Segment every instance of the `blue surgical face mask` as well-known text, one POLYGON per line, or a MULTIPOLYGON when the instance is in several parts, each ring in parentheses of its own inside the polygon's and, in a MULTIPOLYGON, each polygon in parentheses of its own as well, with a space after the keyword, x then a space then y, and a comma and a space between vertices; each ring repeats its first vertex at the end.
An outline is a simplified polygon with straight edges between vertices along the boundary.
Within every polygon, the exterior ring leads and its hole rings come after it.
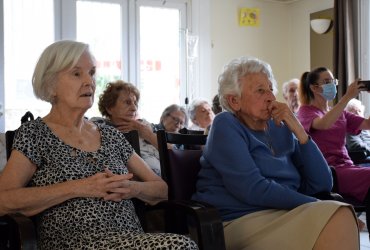
POLYGON ((337 91, 335 83, 328 83, 320 86, 323 88, 322 96, 327 100, 330 101, 334 99, 337 93, 337 91))

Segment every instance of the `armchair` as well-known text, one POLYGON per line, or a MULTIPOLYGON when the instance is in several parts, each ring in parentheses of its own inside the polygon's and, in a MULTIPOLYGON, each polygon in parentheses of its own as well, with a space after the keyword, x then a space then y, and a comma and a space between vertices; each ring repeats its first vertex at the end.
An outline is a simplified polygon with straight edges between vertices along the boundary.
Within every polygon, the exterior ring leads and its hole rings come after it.
POLYGON ((204 145, 207 139, 207 135, 183 134, 169 133, 163 130, 157 131, 158 147, 160 159, 162 178, 167 182, 169 193, 168 195, 169 203, 180 204, 188 204, 192 209, 193 218, 189 219, 184 213, 170 210, 166 210, 166 224, 168 228, 180 233, 190 233, 190 236, 197 242, 200 249, 225 249, 224 235, 222 221, 217 209, 211 205, 201 202, 191 200, 191 196, 195 192, 197 175, 200 169, 200 164, 199 160, 202 154, 202 149, 179 149, 175 147, 168 148, 167 144, 176 144, 196 146, 204 145), (183 228, 184 221, 188 221, 188 228, 183 228), (194 221, 195 217, 198 221, 194 221))
MULTIPOLYGON (((193 239, 197 242, 219 242, 212 232, 214 229, 213 225, 220 222, 218 221, 214 222, 214 218, 218 219, 216 209, 203 209, 202 204, 188 203, 184 201, 164 201, 155 206, 148 206, 138 199, 134 199, 135 209, 137 213, 145 231, 147 232, 146 227, 147 221, 149 217, 146 216, 148 211, 158 210, 173 211, 177 213, 186 215, 188 219, 176 225, 182 228, 188 228, 188 231, 193 239)), ((32 218, 19 214, 8 214, 0 217, 0 249, 28 249, 32 250, 37 249, 37 231, 36 226, 32 218)), ((10 139, 7 142, 7 150, 11 151, 15 131, 12 131, 10 139)), ((134 132, 129 137, 129 143, 138 142, 138 136, 134 132)), ((165 232, 179 233, 175 228, 171 228, 171 226, 165 225, 165 232)), ((159 223, 158 231, 151 221, 152 228, 157 232, 163 232, 163 224, 159 223)), ((201 249, 220 249, 218 248, 212 248, 212 244, 201 249)), ((165 222, 167 222, 162 213, 160 220, 165 222)), ((139 149, 134 146, 135 150, 139 149)))
POLYGON ((0 249, 9 250, 19 249, 30 250, 37 250, 36 233, 35 227, 33 221, 29 218, 23 215, 19 214, 8 214, 10 215, 0 216, 0 249))
POLYGON ((354 164, 358 165, 359 164, 370 163, 370 156, 368 155, 366 151, 348 151, 348 153, 350 157, 354 164))

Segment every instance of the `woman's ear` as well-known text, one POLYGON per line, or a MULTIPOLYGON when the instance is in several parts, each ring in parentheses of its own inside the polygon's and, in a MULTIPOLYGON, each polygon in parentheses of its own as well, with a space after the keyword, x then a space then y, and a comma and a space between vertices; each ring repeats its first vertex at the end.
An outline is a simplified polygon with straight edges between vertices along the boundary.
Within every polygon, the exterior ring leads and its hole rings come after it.
POLYGON ((226 99, 229 105, 229 106, 233 109, 231 110, 238 111, 241 109, 240 104, 240 97, 239 97, 235 95, 227 95, 226 99))
POLYGON ((319 86, 312 84, 311 83, 309 87, 310 89, 313 93, 321 93, 322 92, 320 88, 319 87, 319 86))
POLYGON ((112 110, 111 112, 112 107, 108 108, 106 108, 106 110, 110 117, 112 116, 112 110))
POLYGON ((57 95, 56 84, 51 85, 51 86, 49 85, 48 91, 50 94, 50 98, 51 96, 52 103, 56 103, 57 99, 57 95))

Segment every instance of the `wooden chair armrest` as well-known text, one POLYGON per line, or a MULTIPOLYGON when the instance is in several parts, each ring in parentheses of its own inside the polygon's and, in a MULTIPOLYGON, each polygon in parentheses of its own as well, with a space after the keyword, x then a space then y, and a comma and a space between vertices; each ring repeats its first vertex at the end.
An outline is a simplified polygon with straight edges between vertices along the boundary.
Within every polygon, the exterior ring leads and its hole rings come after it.
POLYGON ((33 221, 28 217, 21 214, 8 214, 0 217, 0 249, 18 249, 37 250, 37 244, 36 229, 33 221))
POLYGON ((345 200, 340 194, 333 192, 320 192, 313 195, 312 196, 318 199, 323 200, 334 200, 338 201, 345 202, 345 200))
MULTIPOLYGON (((198 245, 200 249, 224 250, 225 248, 223 226, 221 218, 216 208, 206 203, 189 200, 173 200, 169 201, 162 201, 154 207, 163 209, 167 212, 172 212, 172 215, 176 214, 177 217, 180 214, 186 216, 186 221, 190 236, 198 245)), ((171 224, 169 227, 168 225, 168 220, 173 221, 174 217, 169 216, 166 221, 166 232, 172 232, 171 224)), ((175 229, 174 233, 178 233, 175 229)))

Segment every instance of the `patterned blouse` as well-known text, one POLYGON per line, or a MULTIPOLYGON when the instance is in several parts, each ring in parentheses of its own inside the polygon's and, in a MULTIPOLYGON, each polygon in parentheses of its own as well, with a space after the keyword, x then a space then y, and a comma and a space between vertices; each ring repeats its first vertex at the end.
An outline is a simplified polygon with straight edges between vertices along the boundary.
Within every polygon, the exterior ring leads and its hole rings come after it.
MULTIPOLYGON (((119 202, 109 201, 92 197, 90 198, 76 198, 68 200, 45 210, 36 216, 38 231, 38 243, 40 249, 175 249, 197 249, 196 244, 185 236, 170 234, 145 234, 136 215, 132 200, 123 200, 119 202)), ((46 186, 71 180, 86 178, 102 171, 106 168, 110 169, 114 174, 128 174, 126 165, 134 150, 126 140, 123 134, 110 126, 102 124, 97 124, 101 134, 101 146, 96 152, 88 152, 77 149, 66 144, 54 134, 40 117, 35 120, 25 123, 19 129, 14 142, 13 148, 21 152, 38 167, 29 184, 32 187, 46 186)))

